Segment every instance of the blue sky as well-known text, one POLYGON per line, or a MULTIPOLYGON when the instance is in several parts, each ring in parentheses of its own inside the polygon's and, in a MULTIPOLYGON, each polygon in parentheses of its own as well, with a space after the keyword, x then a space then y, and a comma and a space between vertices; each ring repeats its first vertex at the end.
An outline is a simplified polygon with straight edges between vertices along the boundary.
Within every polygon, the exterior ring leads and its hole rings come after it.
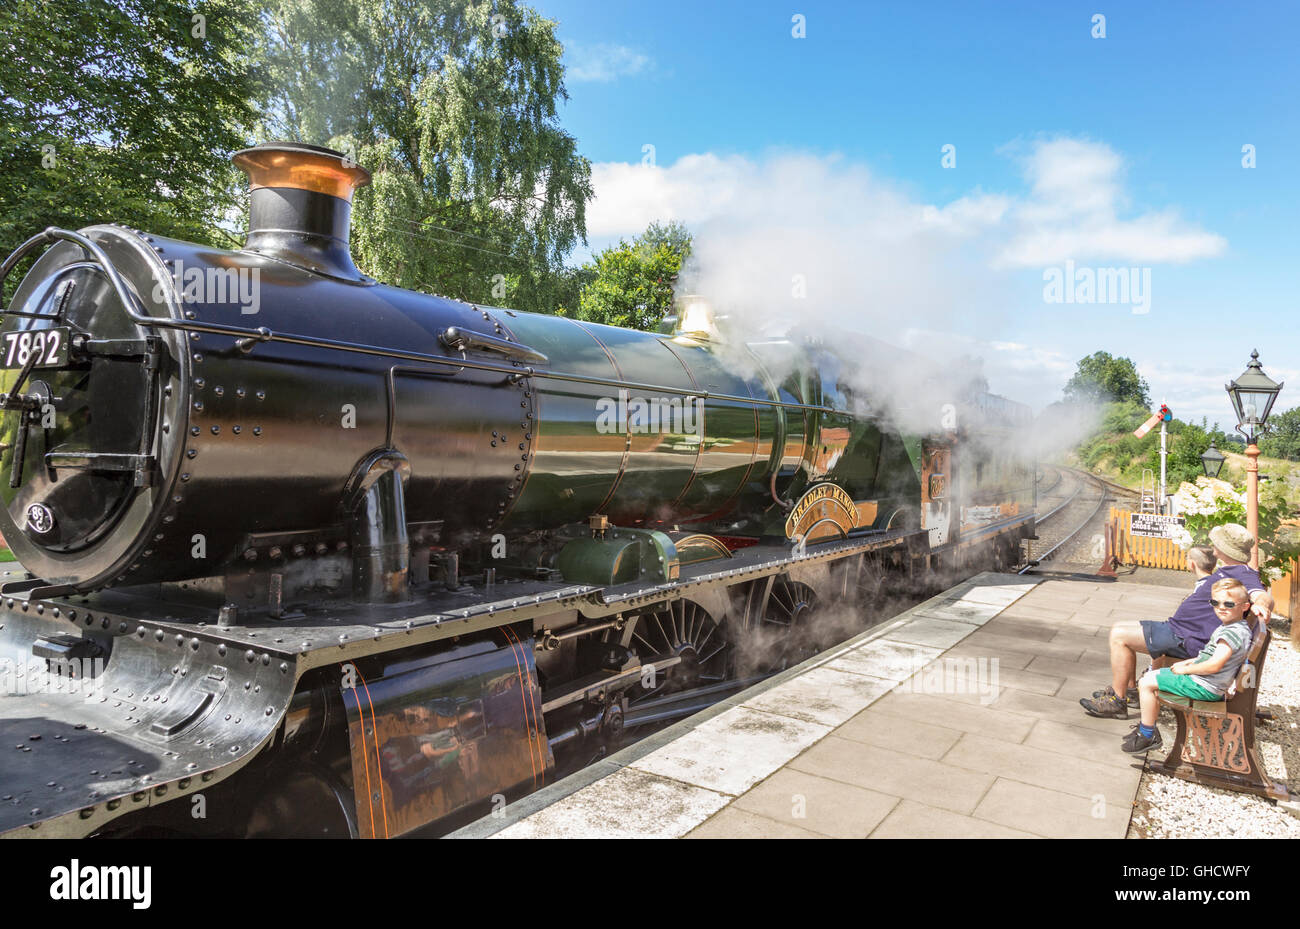
POLYGON ((1300 369, 1293 317, 1300 280, 1297 233, 1300 69, 1294 50, 1300 4, 1094 3, 721 3, 534 0, 531 5, 558 23, 569 70, 562 122, 594 165, 596 194, 588 220, 593 248, 639 232, 650 219, 680 219, 697 232, 707 265, 701 282, 735 302, 763 305, 759 316, 846 323, 897 343, 981 355, 994 390, 1040 407, 1057 397, 1078 358, 1099 349, 1130 356, 1178 415, 1229 422, 1223 381, 1240 373, 1255 346, 1273 378, 1294 380, 1278 408, 1300 405, 1300 369), (1092 304, 1076 282, 1073 304, 1045 300, 1046 274, 1124 269, 1125 283, 1149 281, 1145 312, 1133 313, 1134 300, 1092 304), (807 299, 793 300, 788 281, 806 279, 807 299), (1243 168, 1243 145, 1254 145, 1255 168, 1243 168), (954 145, 955 167, 942 166, 944 145, 954 145), (1095 38, 1094 14, 1104 14, 1105 38, 1095 38), (795 15, 803 16, 805 38, 794 38, 795 15))

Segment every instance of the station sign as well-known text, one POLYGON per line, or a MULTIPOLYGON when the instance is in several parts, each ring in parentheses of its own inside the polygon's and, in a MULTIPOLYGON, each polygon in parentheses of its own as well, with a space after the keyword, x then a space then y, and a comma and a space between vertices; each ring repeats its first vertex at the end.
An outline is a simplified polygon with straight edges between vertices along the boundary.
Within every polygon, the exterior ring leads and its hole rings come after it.
POLYGON ((1177 516, 1135 512, 1130 514, 1130 535, 1137 537, 1162 538, 1175 538, 1185 526, 1185 517, 1177 516))

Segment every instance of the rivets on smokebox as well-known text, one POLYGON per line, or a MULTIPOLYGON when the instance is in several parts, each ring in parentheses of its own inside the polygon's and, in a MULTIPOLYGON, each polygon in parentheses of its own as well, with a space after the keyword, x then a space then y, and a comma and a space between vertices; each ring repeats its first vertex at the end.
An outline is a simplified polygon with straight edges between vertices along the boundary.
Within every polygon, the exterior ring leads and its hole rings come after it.
POLYGON ((260 401, 265 399, 266 395, 265 390, 258 390, 255 395, 258 400, 260 401))
POLYGON ((239 425, 233 425, 232 428, 232 432, 237 435, 242 432, 242 427, 239 425))
POLYGON ((209 429, 213 435, 218 435, 220 432, 220 425, 214 425, 209 429))
POLYGON ((198 412, 202 412, 204 408, 203 402, 196 400, 193 404, 193 409, 198 412))
POLYGON ((245 388, 240 387, 236 389, 236 394, 237 398, 244 398, 246 394, 245 388))
POLYGON ((216 396, 220 397, 224 395, 224 388, 219 385, 214 388, 213 392, 216 396))
POLYGON ((186 450, 186 454, 187 458, 194 459, 197 455, 199 450, 192 448, 186 450))
POLYGON ((205 385, 205 380, 202 378, 195 378, 193 382, 195 389, 203 389, 205 385))
POLYGON ((203 361, 203 357, 201 353, 195 352, 192 357, 194 361, 200 363, 203 361))
POLYGON ((259 426, 255 426, 253 429, 253 434, 256 436, 260 436, 262 432, 262 428, 259 426))

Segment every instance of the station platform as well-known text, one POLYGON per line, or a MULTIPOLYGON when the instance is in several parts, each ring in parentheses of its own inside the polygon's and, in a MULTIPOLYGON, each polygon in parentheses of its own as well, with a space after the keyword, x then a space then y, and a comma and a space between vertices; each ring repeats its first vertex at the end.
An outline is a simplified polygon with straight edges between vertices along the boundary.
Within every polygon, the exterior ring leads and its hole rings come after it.
POLYGON ((448 837, 538 838, 543 837, 838 837, 1125 837, 1140 779, 1142 758, 1123 754, 1118 745, 1133 722, 1087 717, 1077 700, 1109 682, 1108 629, 1119 618, 1166 618, 1190 589, 1078 578, 1048 579, 985 572, 847 641, 459 830, 448 837))

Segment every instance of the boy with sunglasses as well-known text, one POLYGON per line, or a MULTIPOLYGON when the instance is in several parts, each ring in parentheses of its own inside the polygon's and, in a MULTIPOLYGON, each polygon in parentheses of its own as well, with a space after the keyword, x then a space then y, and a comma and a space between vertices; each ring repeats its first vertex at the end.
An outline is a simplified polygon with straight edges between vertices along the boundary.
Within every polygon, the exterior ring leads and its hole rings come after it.
POLYGON ((1122 750, 1129 753, 1141 753, 1163 745, 1156 723, 1159 708, 1157 692, 1162 692, 1204 701, 1217 701, 1222 699, 1247 656, 1253 632, 1253 618, 1247 588, 1239 579, 1225 578, 1215 582, 1211 589, 1209 602, 1220 622, 1198 656, 1180 661, 1169 667, 1148 670, 1139 681, 1139 695, 1141 722, 1122 742, 1122 750))

